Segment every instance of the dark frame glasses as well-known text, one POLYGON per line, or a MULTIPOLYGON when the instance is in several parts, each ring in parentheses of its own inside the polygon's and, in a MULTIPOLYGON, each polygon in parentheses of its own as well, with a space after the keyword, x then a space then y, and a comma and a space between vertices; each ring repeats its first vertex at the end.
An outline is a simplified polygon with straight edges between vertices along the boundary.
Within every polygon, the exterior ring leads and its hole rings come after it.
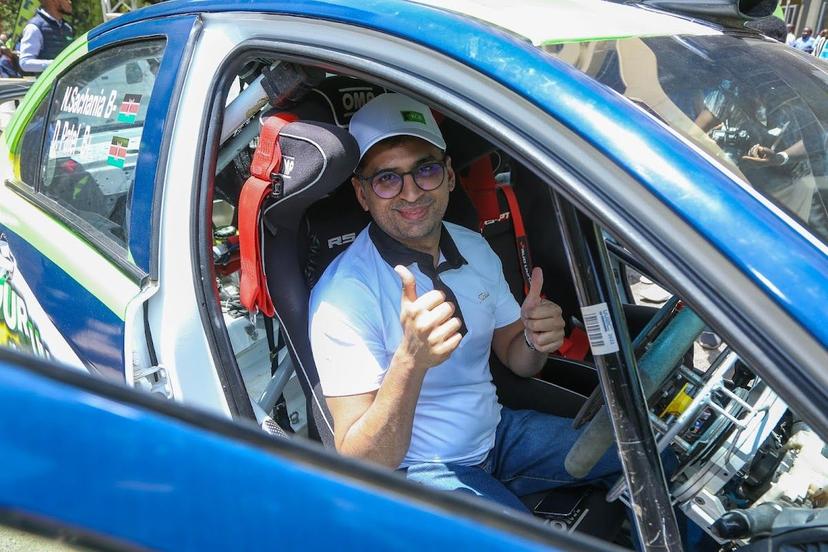
POLYGON ((391 170, 382 170, 369 177, 354 173, 361 182, 369 182, 374 193, 381 199, 392 199, 400 194, 404 186, 404 177, 410 174, 417 187, 424 191, 432 191, 438 188, 443 184, 446 174, 446 156, 440 160, 423 162, 415 166, 410 172, 398 172, 391 170))

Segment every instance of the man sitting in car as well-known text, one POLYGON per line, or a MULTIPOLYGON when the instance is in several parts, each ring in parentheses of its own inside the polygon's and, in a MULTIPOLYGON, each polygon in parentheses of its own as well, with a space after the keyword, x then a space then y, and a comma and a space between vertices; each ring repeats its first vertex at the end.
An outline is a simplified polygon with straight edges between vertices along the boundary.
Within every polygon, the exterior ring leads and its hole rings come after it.
MULTIPOLYGON (((361 158, 352 181, 358 201, 374 220, 328 268, 312 291, 310 331, 312 348, 324 393, 335 423, 335 442, 338 452, 400 470, 410 479, 438 489, 474 493, 515 509, 525 509, 517 497, 571 482, 563 460, 579 433, 571 429, 571 420, 531 411, 513 411, 498 404, 489 368, 490 350, 517 375, 528 377, 540 372, 549 352, 559 349, 565 332, 560 307, 541 297, 542 271, 535 268, 529 293, 522 306, 517 304, 503 276, 500 261, 480 234, 442 220, 456 179, 443 137, 428 106, 399 94, 384 94, 369 102, 353 116, 349 128, 359 144, 361 158)), ((619 470, 613 450, 594 468, 591 478, 619 470)))

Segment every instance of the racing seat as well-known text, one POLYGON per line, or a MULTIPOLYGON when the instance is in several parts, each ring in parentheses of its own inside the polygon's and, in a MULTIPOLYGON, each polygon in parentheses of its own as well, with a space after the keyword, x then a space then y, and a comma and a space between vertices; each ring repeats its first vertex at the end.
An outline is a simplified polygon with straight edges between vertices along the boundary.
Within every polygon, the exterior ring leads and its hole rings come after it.
POLYGON ((257 162, 260 153, 265 150, 267 141, 262 137, 251 166, 252 177, 244 184, 239 204, 239 231, 242 248, 242 274, 241 291, 242 303, 252 312, 260 311, 278 320, 315 424, 309 424, 310 437, 321 441, 328 446, 333 446, 332 422, 321 392, 308 337, 308 305, 309 293, 299 263, 297 232, 301 216, 308 206, 331 192, 351 174, 358 160, 358 145, 346 130, 327 123, 294 121, 284 124, 284 120, 296 119, 295 114, 283 115, 266 119, 266 126, 274 119, 281 119, 284 125, 277 132, 278 160, 262 173, 257 162), (268 188, 262 176, 268 176, 273 185, 272 190, 268 188))
MULTIPOLYGON (((331 261, 349 246, 356 236, 371 220, 357 202, 349 181, 329 195, 309 207, 300 226, 300 257, 309 289, 313 286, 331 261)), ((573 487, 534 494, 521 498, 528 507, 554 524, 569 527, 577 525, 578 529, 607 539, 618 525, 610 520, 620 521, 623 517, 623 509, 617 504, 608 504, 601 493, 590 487, 573 487)), ((515 375, 492 355, 491 369, 501 404, 514 409, 531 409, 572 418, 586 399, 583 395, 544 380, 533 378, 521 378, 515 375)), ((442 125, 454 166, 460 173, 493 150, 491 146, 446 118, 442 125), (461 144, 461 148, 452 149, 453 144, 461 144)), ((456 186, 450 197, 445 219, 478 231, 480 226, 477 210, 462 186, 456 186)), ((507 262, 505 255, 510 249, 516 260, 514 237, 509 233, 504 231, 503 247, 494 249, 501 257, 505 269, 514 269, 506 277, 523 297, 523 281, 517 270, 517 262, 507 262)), ((328 413, 324 408, 313 413, 322 433, 333 427, 328 413), (316 418, 321 413, 326 419, 316 418)), ((321 394, 315 399, 324 406, 324 398, 321 394)), ((489 164, 488 172, 491 178, 492 170, 489 164)), ((304 369, 313 365, 308 361, 304 369)))

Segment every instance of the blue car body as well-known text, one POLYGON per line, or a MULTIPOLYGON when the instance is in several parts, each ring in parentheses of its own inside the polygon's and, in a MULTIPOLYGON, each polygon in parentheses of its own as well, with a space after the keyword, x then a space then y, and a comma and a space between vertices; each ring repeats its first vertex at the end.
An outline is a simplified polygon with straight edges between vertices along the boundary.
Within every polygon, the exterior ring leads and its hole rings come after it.
POLYGON ((249 549, 275 542, 284 549, 316 549, 328 546, 353 551, 370 547, 419 550, 424 546, 472 546, 495 550, 553 550, 556 538, 564 548, 593 545, 562 535, 554 536, 528 524, 522 536, 453 516, 452 509, 468 512, 478 507, 459 501, 427 506, 400 499, 392 489, 407 491, 405 481, 354 464, 344 469, 339 458, 264 437, 256 427, 240 427, 215 418, 80 376, 57 366, 4 352, 0 364, 0 395, 5 423, 0 431, 0 451, 4 459, 4 474, 0 479, 0 520, 52 538, 64 539, 96 549, 214 550, 249 549), (373 486, 379 477, 392 485, 379 494, 373 486))

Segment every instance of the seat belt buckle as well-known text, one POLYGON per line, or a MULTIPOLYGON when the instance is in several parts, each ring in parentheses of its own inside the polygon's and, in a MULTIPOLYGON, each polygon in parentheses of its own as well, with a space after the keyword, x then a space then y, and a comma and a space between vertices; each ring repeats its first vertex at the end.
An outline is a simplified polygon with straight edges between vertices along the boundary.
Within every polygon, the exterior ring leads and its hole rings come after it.
POLYGON ((589 352, 590 348, 588 338, 586 332, 576 325, 570 333, 570 335, 564 338, 564 342, 558 352, 563 357, 572 360, 583 361, 589 352))
POLYGON ((271 186, 270 195, 274 200, 278 200, 282 198, 284 194, 284 180, 281 174, 274 172, 270 174, 270 182, 271 186))

